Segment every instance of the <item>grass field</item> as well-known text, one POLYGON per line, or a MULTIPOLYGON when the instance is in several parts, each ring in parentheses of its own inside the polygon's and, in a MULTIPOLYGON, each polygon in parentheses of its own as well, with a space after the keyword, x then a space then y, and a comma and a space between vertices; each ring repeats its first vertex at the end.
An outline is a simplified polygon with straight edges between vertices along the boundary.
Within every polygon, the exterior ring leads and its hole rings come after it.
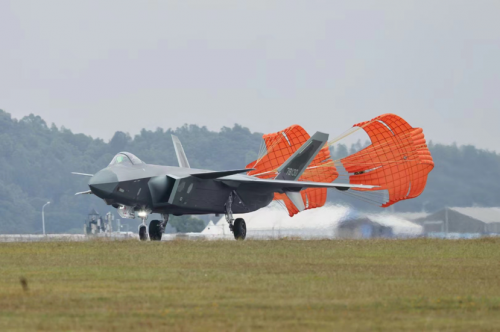
POLYGON ((118 331, 139 330, 202 331, 208 330, 235 331, 257 330, 398 331, 438 330, 443 331, 500 331, 500 238, 462 241, 418 239, 420 240, 321 241, 278 240, 274 241, 172 241, 159 243, 128 241, 53 242, 0 244, 0 331, 21 330, 71 331, 92 330, 118 331))

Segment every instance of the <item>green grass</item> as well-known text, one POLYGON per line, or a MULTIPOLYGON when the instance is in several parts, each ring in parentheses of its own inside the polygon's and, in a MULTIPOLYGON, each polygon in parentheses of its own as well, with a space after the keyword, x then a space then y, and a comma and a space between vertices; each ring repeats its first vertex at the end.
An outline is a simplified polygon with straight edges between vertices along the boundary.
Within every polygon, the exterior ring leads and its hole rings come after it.
POLYGON ((278 240, 274 241, 175 241, 158 243, 130 241, 0 243, 0 331, 19 330, 73 331, 92 330, 119 331, 138 330, 201 331, 209 330, 234 331, 258 330, 399 331, 445 330, 450 331, 491 331, 500 330, 500 239, 457 241, 418 239, 420 240, 318 241, 278 240), (19 278, 27 279, 28 289, 24 291, 19 278))

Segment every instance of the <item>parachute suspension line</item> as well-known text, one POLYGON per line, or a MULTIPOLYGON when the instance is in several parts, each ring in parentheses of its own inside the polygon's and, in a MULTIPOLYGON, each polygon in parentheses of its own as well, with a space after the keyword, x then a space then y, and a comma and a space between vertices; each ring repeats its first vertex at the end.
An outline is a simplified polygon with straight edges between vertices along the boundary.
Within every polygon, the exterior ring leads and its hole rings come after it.
POLYGON ((386 202, 387 198, 386 192, 381 190, 382 191, 347 191, 341 192, 350 195, 357 198, 361 198, 367 200, 369 200, 382 204, 386 202))
POLYGON ((264 139, 263 139, 261 143, 261 144, 258 155, 257 159, 253 167, 255 168, 257 165, 269 152, 267 149, 266 143, 264 139))
MULTIPOLYGON (((334 164, 337 165, 340 163, 347 165, 363 165, 384 164, 388 164, 412 162, 416 162, 420 164, 421 160, 418 158, 418 154, 413 151, 405 151, 402 153, 406 158, 406 159, 379 161, 371 163, 350 162, 340 159, 334 160, 334 164), (417 159, 409 159, 412 157, 417 159), (406 156, 404 152, 407 152, 406 156)), ((386 148, 388 149, 374 149, 376 152, 381 153, 388 152, 394 148, 398 148, 398 150, 403 150, 406 145, 393 144, 393 145, 386 148)), ((373 151, 359 154, 355 156, 359 158, 361 157, 369 155, 373 153, 373 151)))
POLYGON ((273 201, 276 202, 277 206, 286 211, 288 211, 288 210, 285 204, 282 200, 277 200, 273 201))
POLYGON ((349 129, 340 135, 333 139, 328 142, 327 141, 328 146, 331 146, 343 139, 353 134, 359 130, 362 129, 367 126, 374 122, 374 120, 370 120, 372 121, 368 121, 364 124, 360 126, 354 126, 349 129))
POLYGON ((342 193, 353 198, 358 199, 372 205, 378 206, 379 207, 385 203, 386 202, 378 202, 378 201, 363 197, 363 196, 351 193, 345 192, 342 193))
POLYGON ((263 172, 261 173, 251 175, 257 177, 259 176, 267 174, 275 173, 278 171, 276 170, 272 170, 270 171, 263 172))
MULTIPOLYGON (((382 190, 378 191, 355 191, 356 195, 359 195, 368 199, 372 199, 377 201, 381 201, 385 202, 386 200, 386 196, 382 190)), ((351 192, 351 194, 354 194, 354 192, 351 192)))
MULTIPOLYGON (((377 151, 383 152, 387 152, 385 151, 381 151, 378 149, 376 148, 385 147, 390 151, 392 147, 396 146, 405 146, 407 145, 403 143, 401 144, 395 144, 392 142, 386 142, 384 143, 373 143, 369 146, 372 146, 374 150, 377 149, 377 151)), ((367 151, 367 152, 360 154, 356 155, 359 156, 365 156, 370 154, 374 152, 372 151, 367 151)), ((335 159, 334 161, 339 161, 345 158, 335 159)), ((407 137, 410 137, 410 135, 407 135, 407 137)), ((356 153, 358 153, 363 150, 361 150, 356 153)))
MULTIPOLYGON (((282 139, 287 136, 288 131, 290 131, 290 127, 281 132, 284 133, 285 133, 285 135, 278 135, 272 142, 271 146, 267 149, 267 153, 263 154, 260 158, 257 159, 254 166, 255 166, 262 160, 264 156, 272 152, 275 146, 277 146, 282 139)), ((265 142, 265 138, 264 141, 264 145, 266 145, 265 142)))
MULTIPOLYGON (((384 164, 402 164, 404 163, 418 161, 414 159, 410 160, 406 160, 392 161, 379 161, 371 163, 362 163, 350 162, 342 163, 342 165, 368 165, 379 164, 383 165, 384 164)), ((337 166, 341 165, 340 163, 335 163, 336 167, 337 166)))
MULTIPOLYGON (((317 166, 311 167, 306 169, 304 173, 306 174, 307 172, 312 170, 317 169, 328 167, 335 166, 336 168, 341 166, 348 165, 372 165, 375 163, 360 163, 346 162, 342 162, 339 160, 335 160, 337 161, 333 161, 317 166)), ((388 164, 395 164, 409 162, 420 161, 416 159, 406 159, 408 160, 390 161, 378 161, 374 164, 381 164, 379 165, 388 164)), ((340 176, 342 173, 347 174, 353 174, 346 171, 344 171, 336 169, 340 176)), ((379 168, 382 166, 377 166, 373 168, 365 171, 366 172, 374 170, 379 168)), ((266 172, 258 174, 264 174, 269 173, 271 172, 266 172)))
POLYGON ((386 126, 391 132, 393 132, 391 128, 384 122, 378 119, 374 120, 373 119, 371 120, 366 122, 359 126, 359 125, 354 126, 337 137, 332 140, 328 142, 329 146, 330 146, 336 143, 346 137, 354 133, 360 129, 364 129, 364 127, 368 126, 375 122, 379 122, 386 126))
POLYGON ((339 141, 347 137, 361 129, 361 127, 353 127, 351 128, 340 135, 336 137, 328 142, 327 141, 328 146, 332 146, 333 145, 339 141))
POLYGON ((260 149, 259 152, 258 157, 254 165, 255 168, 259 162, 269 153, 272 151, 272 145, 268 150, 267 146, 266 141, 264 138, 261 143, 260 149))
MULTIPOLYGON (((376 121, 383 124, 394 136, 399 142, 397 143, 393 142, 375 143, 372 142, 371 147, 379 153, 389 152, 396 147, 400 152, 408 153, 407 158, 403 160, 385 161, 384 162, 378 161, 377 164, 403 163, 408 162, 419 162, 421 159, 409 159, 410 156, 418 156, 413 148, 411 151, 401 151, 405 148, 409 147, 410 144, 403 141, 403 139, 410 138, 412 133, 407 133, 400 135, 395 135, 391 128, 384 122, 380 120, 371 120, 361 126, 353 127, 336 138, 328 142, 328 147, 333 145, 344 138, 367 126, 376 121)), ((366 156, 373 153, 375 151, 367 151, 364 153, 358 154, 357 157, 361 157, 366 156)), ((338 166, 340 161, 345 158, 341 158, 339 159, 333 160, 333 165, 338 166)), ((347 165, 368 165, 368 163, 363 164, 361 163, 353 163, 351 162, 347 165)), ((324 164, 316 167, 327 167, 332 165, 329 163, 324 164)), ((356 153, 358 153, 363 150, 361 150, 356 153)), ((369 163, 370 165, 373 163, 369 163)))
POLYGON ((259 160, 263 158, 266 154, 267 152, 267 148, 264 140, 262 140, 260 146, 257 158, 259 160))

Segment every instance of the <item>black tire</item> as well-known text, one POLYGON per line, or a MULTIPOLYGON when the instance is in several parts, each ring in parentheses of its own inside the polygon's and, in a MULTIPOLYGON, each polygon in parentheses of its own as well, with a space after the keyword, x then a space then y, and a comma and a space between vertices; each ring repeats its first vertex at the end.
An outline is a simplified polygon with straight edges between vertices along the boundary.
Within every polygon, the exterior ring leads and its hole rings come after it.
POLYGON ((151 241, 161 241, 162 236, 161 227, 161 222, 158 220, 152 220, 149 225, 149 236, 151 241))
POLYGON ((139 228, 139 239, 142 241, 146 241, 148 239, 147 228, 145 225, 141 225, 139 228))
POLYGON ((233 233, 236 240, 244 240, 246 237, 246 224, 243 218, 238 218, 234 221, 233 228, 233 233))

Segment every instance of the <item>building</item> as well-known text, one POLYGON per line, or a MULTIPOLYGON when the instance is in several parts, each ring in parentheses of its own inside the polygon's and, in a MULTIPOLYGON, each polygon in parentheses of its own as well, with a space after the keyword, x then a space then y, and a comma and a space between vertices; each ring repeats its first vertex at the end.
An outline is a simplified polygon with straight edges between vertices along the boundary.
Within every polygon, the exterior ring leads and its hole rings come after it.
POLYGON ((500 234, 500 208, 468 207, 453 207, 443 209, 427 216, 416 220, 417 223, 423 226, 424 230, 424 234, 443 233, 475 234, 479 235, 490 234, 500 234))
POLYGON ((401 217, 400 215, 388 213, 380 213, 376 214, 362 214, 353 218, 346 218, 338 226, 337 234, 339 238, 351 238, 355 239, 368 238, 382 238, 401 237, 405 238, 412 237, 416 237, 421 235, 423 231, 423 227, 419 225, 401 217))
POLYGON ((337 237, 345 239, 354 239, 377 238, 389 238, 393 237, 393 233, 391 227, 384 226, 372 220, 367 217, 361 217, 363 218, 350 219, 343 222, 339 224, 337 231, 337 237))

